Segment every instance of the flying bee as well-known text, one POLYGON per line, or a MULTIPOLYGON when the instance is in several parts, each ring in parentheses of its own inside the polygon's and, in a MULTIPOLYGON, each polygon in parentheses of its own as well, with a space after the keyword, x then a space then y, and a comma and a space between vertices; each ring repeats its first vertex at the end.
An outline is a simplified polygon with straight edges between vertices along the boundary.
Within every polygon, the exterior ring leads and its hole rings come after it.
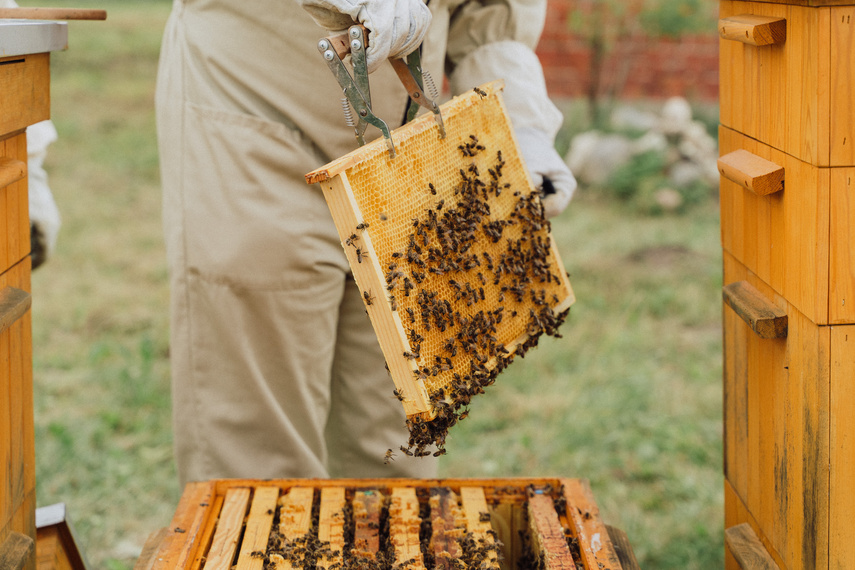
POLYGON ((389 218, 388 217, 385 213, 380 213, 379 216, 378 216, 381 221, 385 221, 389 218))
POLYGON ((363 295, 366 305, 371 305, 374 298, 370 293, 369 291, 365 291, 364 290, 363 295))
POLYGON ((487 93, 479 88, 477 87, 476 86, 473 90, 477 93, 478 93, 481 98, 482 96, 482 98, 487 96, 487 93))
POLYGON ((392 449, 388 449, 385 453, 384 464, 388 464, 390 461, 394 461, 394 457, 395 455, 392 449))

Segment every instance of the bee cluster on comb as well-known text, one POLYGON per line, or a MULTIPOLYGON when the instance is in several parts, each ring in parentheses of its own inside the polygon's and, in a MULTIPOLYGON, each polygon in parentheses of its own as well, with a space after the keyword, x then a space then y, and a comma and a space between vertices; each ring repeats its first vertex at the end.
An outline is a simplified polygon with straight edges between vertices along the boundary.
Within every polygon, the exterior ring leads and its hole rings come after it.
MULTIPOLYGON (((436 446, 435 456, 443 453, 447 430, 467 415, 470 398, 481 393, 514 358, 536 345, 541 334, 560 336, 557 331, 570 309, 557 312, 552 308, 562 303, 557 293, 563 283, 550 260, 549 222, 545 219, 539 197, 535 191, 524 192, 503 181, 504 162, 501 150, 497 150, 484 176, 474 161, 459 170, 460 179, 451 190, 452 199, 439 198, 422 216, 413 220, 404 251, 393 252, 385 275, 386 289, 392 310, 404 306, 404 324, 411 349, 402 355, 416 362, 415 377, 429 385, 429 396, 435 415, 431 418, 416 416, 407 419, 410 436, 407 446, 401 448, 405 454, 426 455, 428 446, 436 446), (525 340, 515 335, 516 345, 507 347, 499 330, 522 329, 525 340), (431 350, 423 356, 422 349, 427 335, 433 335, 431 350), (492 215, 494 211, 508 211, 506 218, 492 215)), ((473 135, 457 147, 463 157, 472 158, 490 151, 473 135)), ((428 183, 430 194, 437 195, 436 185, 428 183)))
POLYGON ((400 450, 411 456, 442 455, 448 430, 467 415, 471 398, 481 393, 513 359, 536 345, 541 334, 556 336, 574 299, 567 276, 552 240, 537 191, 533 187, 521 159, 500 96, 500 85, 494 82, 443 105, 447 137, 440 140, 430 117, 423 117, 392 132, 399 152, 390 160, 378 140, 306 177, 322 186, 395 385, 394 395, 404 404, 410 437, 400 450))

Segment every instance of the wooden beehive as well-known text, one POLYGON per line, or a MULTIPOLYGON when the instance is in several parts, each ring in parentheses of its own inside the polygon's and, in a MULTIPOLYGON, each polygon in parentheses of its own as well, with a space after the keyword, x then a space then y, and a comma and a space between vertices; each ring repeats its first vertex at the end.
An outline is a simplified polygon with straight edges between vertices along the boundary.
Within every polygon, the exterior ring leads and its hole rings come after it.
POLYGON ((392 159, 382 138, 305 176, 309 183, 320 183, 387 362, 398 395, 411 421, 430 421, 464 407, 471 396, 490 384, 515 354, 524 353, 542 333, 554 334, 574 299, 567 276, 550 235, 538 196, 524 166, 501 97, 501 82, 494 82, 461 96, 441 106, 447 135, 441 139, 433 115, 427 114, 392 132, 397 154, 392 159))
POLYGON ((761 552, 771 568, 855 568, 855 527, 850 523, 855 504, 852 482, 855 478, 855 390, 855 302, 855 283, 853 182, 855 178, 855 67, 855 0, 781 0, 758 2, 720 1, 721 67, 720 188, 724 285, 724 444, 726 568, 743 568, 761 552))
POLYGON ((468 479, 426 480, 387 479, 299 480, 218 480, 188 484, 169 528, 155 535, 136 568, 251 570, 299 568, 345 569, 350 568, 454 568, 618 570, 622 567, 586 481, 577 479, 468 479))

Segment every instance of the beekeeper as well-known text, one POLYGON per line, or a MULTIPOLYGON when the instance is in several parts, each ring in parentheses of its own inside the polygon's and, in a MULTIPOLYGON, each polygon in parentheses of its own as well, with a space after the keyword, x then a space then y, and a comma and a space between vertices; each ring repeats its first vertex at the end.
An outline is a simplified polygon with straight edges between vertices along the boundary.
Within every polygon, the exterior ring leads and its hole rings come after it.
POLYGON ((341 90, 316 48, 319 39, 358 22, 369 28, 368 62, 374 112, 393 127, 403 121, 407 95, 386 59, 406 55, 423 43, 422 64, 437 79, 447 74, 453 95, 498 78, 506 80, 505 99, 526 161, 537 186, 548 176, 546 210, 554 216, 567 205, 576 182, 552 146, 563 117, 547 97, 541 66, 533 51, 544 23, 546 2, 529 0, 431 1, 429 8, 420 0, 176 0, 163 39, 156 98, 163 190, 163 216, 171 285, 171 350, 176 457, 181 481, 226 477, 435 477, 435 458, 410 459, 397 450, 407 439, 404 414, 384 365, 384 360, 320 189, 305 184, 304 174, 356 148, 356 142, 340 111, 341 90), (387 448, 397 454, 391 462, 385 458, 387 448))

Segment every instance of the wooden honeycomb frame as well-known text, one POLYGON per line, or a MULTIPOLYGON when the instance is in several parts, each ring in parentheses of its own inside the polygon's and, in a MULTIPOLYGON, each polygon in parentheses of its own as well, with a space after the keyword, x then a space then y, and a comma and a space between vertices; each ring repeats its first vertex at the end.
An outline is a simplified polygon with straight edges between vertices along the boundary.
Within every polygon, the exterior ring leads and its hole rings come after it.
POLYGON ((453 381, 466 374, 474 358, 486 369, 500 369, 532 338, 543 332, 536 314, 561 315, 576 300, 545 220, 528 229, 521 220, 532 217, 541 204, 522 160, 501 96, 502 82, 498 80, 449 101, 441 107, 447 134, 442 140, 432 114, 426 114, 392 132, 397 154, 392 160, 381 138, 305 176, 308 183, 319 183, 331 211, 356 282, 365 299, 366 307, 406 414, 428 420, 436 416, 437 400, 443 400, 453 381), (474 234, 449 230, 452 221, 485 204, 490 211, 481 215, 474 234), (522 269, 527 277, 510 275, 526 259, 537 257, 524 248, 536 247, 542 259, 529 262, 542 269, 537 280, 529 277, 529 267, 522 269), (481 189, 473 200, 463 205, 464 184, 481 189), (452 253, 449 243, 466 233, 465 251, 452 253), (439 219, 446 215, 449 224, 430 234, 430 218, 439 219), (429 258, 431 246, 437 255, 420 267, 412 262, 412 254, 422 263, 429 258), (490 340, 487 348, 477 346, 486 335, 490 340), (478 331, 460 337, 462 329, 478 331), (422 253, 413 254, 413 240, 422 253), (518 280, 532 280, 524 288, 518 280), (490 323, 477 325, 486 316, 490 323))
POLYGON ((250 570, 303 568, 313 558, 318 569, 385 568, 416 570, 460 567, 456 562, 464 560, 486 570, 541 568, 552 570, 620 570, 621 564, 608 527, 604 524, 587 480, 564 478, 435 479, 425 480, 387 478, 383 479, 306 479, 256 480, 225 479, 188 483, 169 526, 149 538, 136 568, 171 570, 250 570))

